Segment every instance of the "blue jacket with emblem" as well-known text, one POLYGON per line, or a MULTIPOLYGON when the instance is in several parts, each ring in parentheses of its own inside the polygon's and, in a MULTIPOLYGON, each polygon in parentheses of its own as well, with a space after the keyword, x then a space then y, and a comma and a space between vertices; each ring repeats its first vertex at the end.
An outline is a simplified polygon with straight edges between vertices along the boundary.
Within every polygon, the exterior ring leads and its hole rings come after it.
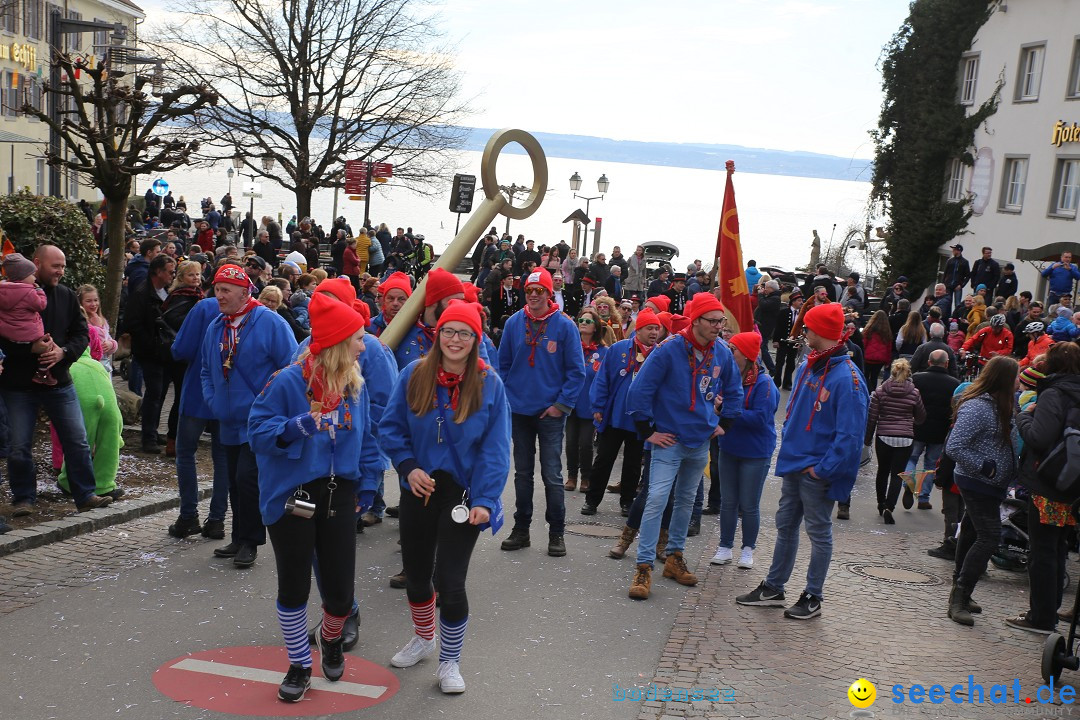
POLYGON ((717 441, 721 452, 735 457, 748 459, 771 458, 776 446, 777 438, 775 417, 779 402, 779 393, 772 377, 759 364, 756 380, 752 386, 744 386, 744 399, 742 405, 742 413, 717 441))
POLYGON ((301 363, 294 363, 273 375, 251 407, 247 428, 252 451, 255 455, 259 471, 260 508, 264 524, 271 525, 282 517, 287 499, 301 484, 333 474, 352 483, 353 487, 343 489, 357 494, 366 490, 375 490, 382 475, 382 464, 372 432, 366 382, 357 396, 344 399, 336 410, 335 437, 326 429, 330 421, 325 414, 319 432, 287 443, 280 439, 286 424, 296 416, 309 412, 311 407, 301 363))
POLYGON ((797 367, 794 388, 789 398, 775 473, 780 476, 803 472, 807 468, 813 468, 814 474, 829 483, 828 498, 838 501, 846 501, 854 485, 859 467, 868 414, 869 396, 865 379, 848 355, 843 353, 818 362, 812 370, 805 361, 797 367))
POLYGON ((590 395, 592 386, 602 367, 605 358, 610 348, 599 344, 596 349, 585 356, 583 347, 583 359, 585 371, 585 379, 574 408, 574 415, 578 418, 592 420, 592 415, 590 395))
POLYGON ((211 297, 199 301, 187 314, 172 344, 172 354, 176 360, 187 363, 181 391, 179 412, 183 415, 204 419, 213 419, 213 414, 203 396, 201 381, 203 359, 201 351, 202 344, 207 329, 214 319, 221 315, 217 298, 211 297))
POLYGON ((460 477, 448 444, 453 443, 459 460, 467 466, 460 469, 469 488, 469 505, 494 509, 503 492, 510 469, 510 411, 503 383, 497 373, 487 364, 484 373, 483 404, 461 424, 454 423, 454 411, 449 408, 444 409, 445 420, 441 432, 443 442, 439 442, 438 413, 434 408, 421 416, 414 415, 407 402, 408 382, 418 363, 414 362, 401 371, 380 425, 381 444, 401 477, 401 493, 411 492, 406 478, 413 469, 420 468, 429 474, 437 470, 443 470, 456 478, 460 477))
POLYGON ((627 397, 632 382, 640 367, 628 369, 633 362, 636 366, 636 350, 633 337, 615 343, 609 349, 591 389, 588 406, 592 413, 599 413, 603 416, 601 422, 596 424, 598 431, 602 432, 610 426, 631 432, 636 430, 634 421, 627 413, 627 397))
POLYGON ((712 360, 690 376, 689 361, 692 351, 690 343, 679 334, 665 340, 652 351, 632 382, 628 395, 628 411, 641 435, 654 431, 674 434, 679 444, 696 449, 709 440, 719 421, 727 428, 742 412, 743 391, 741 379, 733 357, 726 344, 719 340, 713 341, 712 360), (718 396, 722 401, 718 418, 714 403, 718 396))
POLYGON ((240 445, 248 442, 248 416, 253 402, 273 373, 291 363, 297 345, 292 331, 285 319, 261 304, 250 310, 250 316, 240 333, 232 368, 226 377, 223 366, 223 344, 225 318, 220 313, 208 326, 201 345, 202 365, 200 376, 202 392, 213 418, 219 421, 220 441, 227 445, 240 445))
MULTIPOLYGON (((432 346, 432 341, 427 335, 426 331, 417 324, 413 325, 393 353, 400 371, 411 363, 426 356, 432 346)), ((479 357, 487 363, 491 365, 491 360, 488 354, 487 344, 481 343, 479 350, 479 357)))
POLYGON ((536 345, 531 347, 526 340, 526 326, 535 324, 528 320, 524 309, 517 312, 506 321, 499 347, 499 374, 505 383, 512 413, 537 416, 553 405, 559 407, 565 414, 573 410, 586 377, 579 335, 575 322, 565 315, 557 312, 545 321, 536 345))

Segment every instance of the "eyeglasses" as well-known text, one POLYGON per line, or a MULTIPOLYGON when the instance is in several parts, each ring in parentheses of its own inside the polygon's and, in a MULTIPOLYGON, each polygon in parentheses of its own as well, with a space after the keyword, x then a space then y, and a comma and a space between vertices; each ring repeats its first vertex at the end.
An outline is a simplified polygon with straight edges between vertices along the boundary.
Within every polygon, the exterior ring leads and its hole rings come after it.
POLYGON ((577 319, 577 323, 580 325, 590 325, 595 324, 593 319, 590 317, 582 317, 577 319))
POLYGON ((474 339, 477 334, 469 330, 457 330, 445 327, 440 329, 440 335, 443 339, 450 340, 454 339, 456 337, 464 341, 468 341, 474 339))
POLYGON ((527 296, 530 295, 541 295, 545 293, 546 289, 541 287, 537 287, 533 286, 525 289, 524 292, 527 296))
POLYGON ((715 328, 721 327, 726 323, 727 319, 726 317, 722 317, 717 319, 713 319, 702 317, 701 316, 700 320, 706 323, 715 328))

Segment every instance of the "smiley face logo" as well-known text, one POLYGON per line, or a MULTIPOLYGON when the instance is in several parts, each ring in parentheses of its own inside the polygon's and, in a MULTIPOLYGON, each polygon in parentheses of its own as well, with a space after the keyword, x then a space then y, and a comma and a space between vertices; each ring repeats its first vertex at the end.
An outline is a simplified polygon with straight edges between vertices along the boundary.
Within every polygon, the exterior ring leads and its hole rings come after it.
POLYGON ((874 684, 864 678, 861 678, 852 683, 848 690, 848 696, 849 700, 853 706, 860 709, 864 709, 870 707, 874 702, 876 698, 876 688, 874 684))

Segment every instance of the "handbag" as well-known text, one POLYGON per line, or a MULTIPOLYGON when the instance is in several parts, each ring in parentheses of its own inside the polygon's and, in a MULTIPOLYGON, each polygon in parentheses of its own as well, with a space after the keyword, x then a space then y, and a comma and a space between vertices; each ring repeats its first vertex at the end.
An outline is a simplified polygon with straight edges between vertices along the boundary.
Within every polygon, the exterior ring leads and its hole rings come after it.
MULTIPOLYGON (((438 419, 441 425, 445 426, 448 439, 448 445, 454 467, 454 471, 461 485, 465 486, 467 493, 470 489, 466 475, 456 449, 454 440, 450 432, 449 425, 446 421, 443 404, 444 390, 440 386, 437 390, 436 406, 438 413, 438 419)), ((489 521, 483 523, 478 526, 481 532, 485 529, 491 528, 492 535, 495 535, 504 523, 504 512, 501 498, 497 498, 489 514, 489 521)))

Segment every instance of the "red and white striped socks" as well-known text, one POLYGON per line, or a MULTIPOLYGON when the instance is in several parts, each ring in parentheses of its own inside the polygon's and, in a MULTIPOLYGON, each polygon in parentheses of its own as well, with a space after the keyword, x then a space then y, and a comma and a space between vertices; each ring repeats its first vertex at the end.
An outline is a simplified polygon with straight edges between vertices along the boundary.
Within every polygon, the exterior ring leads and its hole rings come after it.
POLYGON ((429 600, 423 603, 417 603, 409 602, 409 606, 415 631, 418 636, 425 640, 433 640, 435 633, 435 599, 433 595, 429 600))

